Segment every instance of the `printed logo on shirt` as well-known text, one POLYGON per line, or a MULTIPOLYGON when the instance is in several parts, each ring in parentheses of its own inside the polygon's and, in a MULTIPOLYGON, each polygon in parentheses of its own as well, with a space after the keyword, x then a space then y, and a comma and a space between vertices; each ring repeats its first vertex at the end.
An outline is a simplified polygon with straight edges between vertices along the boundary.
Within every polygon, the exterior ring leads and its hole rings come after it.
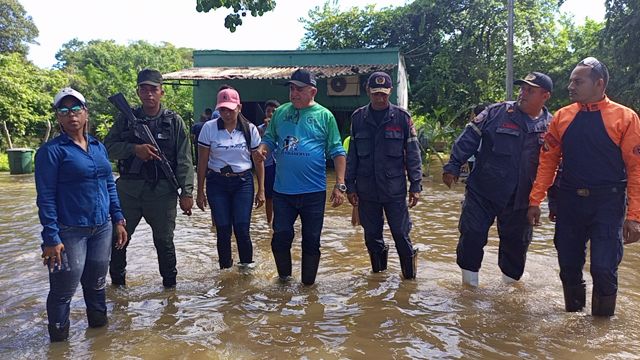
POLYGON ((248 147, 246 147, 246 143, 240 143, 228 146, 227 146, 219 144, 215 147, 218 149, 231 150, 244 150, 248 147))
POLYGON ((640 156, 640 145, 636 145, 633 149, 633 154, 639 156, 640 156))
POLYGON ((284 140, 283 147, 283 151, 287 152, 296 151, 298 146, 299 141, 296 137, 292 136, 287 136, 284 140))
POLYGON ((289 135, 285 137, 282 146, 283 148, 281 154, 288 156, 310 156, 311 153, 298 151, 299 139, 294 136, 289 135))

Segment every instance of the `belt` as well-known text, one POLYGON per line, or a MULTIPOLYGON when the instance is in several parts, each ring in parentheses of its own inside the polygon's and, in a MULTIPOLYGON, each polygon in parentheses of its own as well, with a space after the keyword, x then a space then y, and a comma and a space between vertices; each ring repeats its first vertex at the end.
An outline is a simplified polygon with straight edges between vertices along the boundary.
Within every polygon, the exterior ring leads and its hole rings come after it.
POLYGON ((560 189, 566 191, 573 192, 577 195, 581 197, 586 197, 598 195, 615 194, 622 192, 624 192, 625 187, 617 186, 611 186, 613 187, 595 188, 588 188, 566 189, 560 189))
POLYGON ((242 176, 248 173, 251 170, 246 170, 238 173, 230 172, 224 173, 218 172, 214 170, 209 169, 209 171, 214 173, 217 175, 225 177, 231 177, 242 176))

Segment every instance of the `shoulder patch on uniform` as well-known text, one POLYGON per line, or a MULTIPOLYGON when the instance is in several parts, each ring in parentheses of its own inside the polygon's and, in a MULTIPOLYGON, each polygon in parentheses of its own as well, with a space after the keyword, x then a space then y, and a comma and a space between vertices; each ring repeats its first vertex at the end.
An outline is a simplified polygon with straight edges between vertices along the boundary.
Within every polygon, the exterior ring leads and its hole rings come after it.
POLYGON ((478 124, 481 123, 487 118, 488 114, 488 109, 486 109, 484 110, 474 118, 472 119, 472 123, 478 124))
MULTIPOLYGON (((544 151, 548 151, 560 145, 560 142, 549 132, 547 132, 544 136, 544 142, 542 150, 544 151)), ((634 151, 635 153, 635 148, 634 151)))

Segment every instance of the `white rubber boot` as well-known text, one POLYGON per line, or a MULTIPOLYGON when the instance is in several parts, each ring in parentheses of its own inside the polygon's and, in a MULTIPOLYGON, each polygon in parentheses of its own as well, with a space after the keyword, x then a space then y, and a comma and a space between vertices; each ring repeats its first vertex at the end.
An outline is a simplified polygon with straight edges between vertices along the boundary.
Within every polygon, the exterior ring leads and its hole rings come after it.
POLYGON ((462 283, 473 287, 478 287, 479 281, 479 273, 477 272, 473 272, 468 270, 462 269, 462 283))
POLYGON ((518 282, 519 281, 508 276, 503 273, 502 274, 502 282, 505 284, 513 284, 518 282))

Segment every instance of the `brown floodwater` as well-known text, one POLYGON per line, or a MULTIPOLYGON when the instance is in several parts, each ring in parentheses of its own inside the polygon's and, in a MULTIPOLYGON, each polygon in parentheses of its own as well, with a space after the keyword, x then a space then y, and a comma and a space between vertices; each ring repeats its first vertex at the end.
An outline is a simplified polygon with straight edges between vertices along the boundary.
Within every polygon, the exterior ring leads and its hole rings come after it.
MULTIPOLYGON (((299 224, 293 252, 295 282, 279 284, 270 249, 270 232, 262 209, 253 212, 252 234, 257 267, 248 273, 235 268, 219 271, 209 213, 197 210, 191 218, 179 214, 175 238, 178 262, 178 283, 175 290, 163 289, 149 227, 142 222, 129 246, 128 288, 107 287, 109 325, 101 329, 88 329, 81 289, 72 300, 70 337, 67 343, 49 344, 45 306, 49 279, 40 259, 40 233, 33 176, 0 173, 0 359, 83 358, 106 359, 387 359, 404 358, 427 359, 443 358, 488 359, 640 359, 640 273, 640 244, 627 246, 619 274, 620 286, 616 316, 608 320, 590 317, 590 275, 584 274, 589 286, 586 312, 565 313, 556 257, 552 242, 553 228, 548 222, 536 229, 523 279, 515 285, 502 284, 497 262, 497 236, 493 228, 480 274, 480 288, 463 287, 454 255, 458 236, 457 224, 463 192, 463 184, 450 191, 438 181, 425 180, 422 200, 411 212, 413 223, 412 240, 420 248, 416 281, 402 281, 396 251, 390 251, 388 272, 371 274, 362 229, 350 226, 350 205, 327 209, 322 239, 322 257, 316 286, 301 286, 299 224)), ((384 229, 388 244, 392 244, 388 228, 384 229)))

